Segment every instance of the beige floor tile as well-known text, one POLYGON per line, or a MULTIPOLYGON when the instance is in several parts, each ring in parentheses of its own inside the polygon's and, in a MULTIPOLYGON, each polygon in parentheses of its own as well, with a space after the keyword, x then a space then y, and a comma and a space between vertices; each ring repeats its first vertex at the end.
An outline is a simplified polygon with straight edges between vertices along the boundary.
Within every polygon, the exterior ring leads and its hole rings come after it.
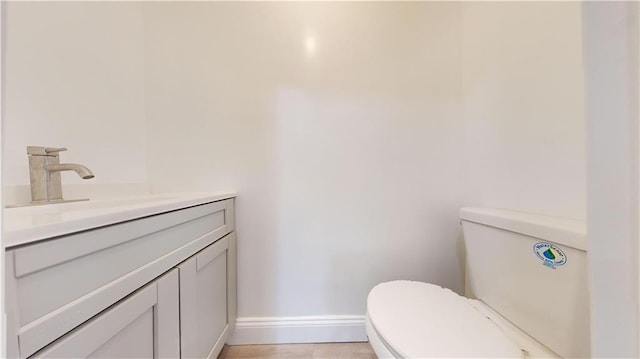
POLYGON ((263 358, 282 359, 313 358, 313 344, 283 344, 281 345, 258 345, 236 346, 229 346, 224 357, 219 357, 219 359, 263 358))
POLYGON ((276 350, 279 359, 288 359, 311 358, 313 355, 313 345, 309 344, 285 344, 283 345, 276 345, 276 350))
POLYGON ((377 359, 369 343, 320 343, 318 344, 292 344, 268 345, 225 346, 218 358, 219 359, 326 359, 377 359))
POLYGON ((276 345, 244 345, 242 346, 230 346, 228 350, 227 355, 225 359, 246 358, 270 357, 277 358, 276 345))
POLYGON ((342 354, 326 355, 328 356, 322 355, 314 355, 312 359, 377 359, 376 355, 372 353, 340 353, 342 354))
POLYGON ((314 344, 314 356, 332 356, 341 355, 370 354, 374 353, 369 343, 336 343, 314 344))

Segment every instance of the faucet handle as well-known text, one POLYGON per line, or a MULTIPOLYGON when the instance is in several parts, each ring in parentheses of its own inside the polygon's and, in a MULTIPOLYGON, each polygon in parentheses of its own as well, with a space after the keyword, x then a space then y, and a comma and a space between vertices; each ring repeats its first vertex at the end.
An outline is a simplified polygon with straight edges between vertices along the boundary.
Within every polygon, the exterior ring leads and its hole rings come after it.
POLYGON ((64 148, 53 148, 49 147, 33 146, 27 146, 27 154, 29 155, 44 156, 55 156, 59 155, 57 153, 62 151, 66 151, 68 149, 64 148))
POLYGON ((50 153, 55 153, 63 151, 67 151, 67 148, 56 148, 48 147, 44 149, 47 154, 50 153))

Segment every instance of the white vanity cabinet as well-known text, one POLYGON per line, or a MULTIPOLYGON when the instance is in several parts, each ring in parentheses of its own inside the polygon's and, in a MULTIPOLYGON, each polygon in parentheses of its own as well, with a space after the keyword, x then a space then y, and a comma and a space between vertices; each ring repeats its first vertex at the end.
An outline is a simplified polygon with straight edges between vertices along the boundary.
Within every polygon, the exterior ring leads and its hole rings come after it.
POLYGON ((9 357, 27 358, 31 357, 178 358, 216 358, 236 321, 236 289, 234 214, 234 198, 227 199, 191 206, 19 246, 11 247, 6 250, 6 279, 7 347, 9 357))

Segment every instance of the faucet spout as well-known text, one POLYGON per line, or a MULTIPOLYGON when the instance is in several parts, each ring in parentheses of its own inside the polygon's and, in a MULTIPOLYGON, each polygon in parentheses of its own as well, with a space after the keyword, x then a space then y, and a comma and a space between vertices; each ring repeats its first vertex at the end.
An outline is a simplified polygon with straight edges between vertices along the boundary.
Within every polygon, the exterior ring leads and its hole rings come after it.
POLYGON ((44 165, 44 169, 51 172, 68 171, 68 170, 75 171, 81 178, 85 179, 89 179, 94 178, 94 174, 86 167, 82 165, 69 163, 62 164, 56 164, 44 165))

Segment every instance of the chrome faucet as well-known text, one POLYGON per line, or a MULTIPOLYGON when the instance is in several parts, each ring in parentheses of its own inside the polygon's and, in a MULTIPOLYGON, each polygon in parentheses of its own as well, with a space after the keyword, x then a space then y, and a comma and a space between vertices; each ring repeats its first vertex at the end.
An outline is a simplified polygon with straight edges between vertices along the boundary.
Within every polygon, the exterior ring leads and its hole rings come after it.
POLYGON ((59 164, 59 152, 68 150, 65 148, 54 148, 34 146, 27 146, 27 152, 29 159, 29 167, 32 204, 38 204, 68 202, 63 199, 62 192, 61 177, 60 172, 69 170, 74 171, 83 179, 90 179, 94 177, 93 173, 86 167, 78 164, 59 164))

